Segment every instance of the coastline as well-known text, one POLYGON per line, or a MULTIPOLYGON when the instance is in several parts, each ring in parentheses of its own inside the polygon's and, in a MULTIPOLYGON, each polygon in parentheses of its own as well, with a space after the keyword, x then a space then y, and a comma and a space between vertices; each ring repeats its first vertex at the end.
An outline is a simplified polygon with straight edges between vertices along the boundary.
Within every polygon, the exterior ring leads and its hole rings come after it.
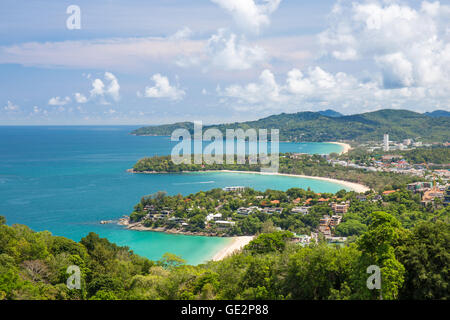
MULTIPOLYGON (((118 225, 124 226, 127 230, 140 231, 160 232, 169 234, 180 235, 194 236, 213 237, 219 237, 221 236, 200 232, 187 232, 175 229, 158 228, 144 227, 140 222, 134 223, 130 223, 128 218, 122 218, 118 220, 118 225)), ((218 251, 216 251, 212 257, 206 260, 219 261, 231 255, 240 250, 253 240, 257 236, 239 236, 237 237, 220 237, 230 239, 229 243, 218 251)))
POLYGON ((347 143, 337 142, 325 142, 328 143, 339 145, 342 147, 343 147, 343 150, 338 154, 341 155, 347 153, 352 149, 351 145, 347 143))
POLYGON ((329 182, 341 185, 349 188, 358 193, 363 193, 370 190, 370 188, 364 185, 343 180, 339 180, 330 178, 322 177, 311 176, 291 174, 277 173, 266 172, 244 171, 222 170, 210 170, 209 172, 220 172, 237 173, 252 174, 271 175, 282 176, 302 178, 320 180, 329 182))
MULTIPOLYGON (((356 192, 361 193, 371 190, 370 188, 364 185, 357 183, 341 180, 323 177, 315 176, 298 175, 294 174, 276 173, 266 172, 248 171, 226 170, 206 170, 202 171, 183 171, 179 173, 197 173, 218 172, 233 173, 250 174, 273 175, 292 177, 311 179, 320 180, 338 184, 347 188, 351 189, 356 192)), ((132 169, 128 169, 127 172, 131 173, 140 174, 169 174, 169 172, 158 172, 152 171, 136 172, 132 169)))
POLYGON ((127 218, 122 218, 118 220, 118 225, 126 227, 126 229, 136 231, 157 232, 169 234, 173 234, 193 236, 216 237, 226 238, 222 236, 216 234, 212 234, 207 232, 195 232, 185 231, 177 229, 169 229, 162 227, 155 228, 151 227, 146 227, 140 222, 129 223, 129 217, 125 217, 127 218))
POLYGON ((237 251, 239 251, 245 246, 253 240, 255 236, 241 236, 239 237, 233 237, 231 242, 225 247, 215 254, 213 258, 212 257, 212 261, 219 261, 231 255, 237 251))

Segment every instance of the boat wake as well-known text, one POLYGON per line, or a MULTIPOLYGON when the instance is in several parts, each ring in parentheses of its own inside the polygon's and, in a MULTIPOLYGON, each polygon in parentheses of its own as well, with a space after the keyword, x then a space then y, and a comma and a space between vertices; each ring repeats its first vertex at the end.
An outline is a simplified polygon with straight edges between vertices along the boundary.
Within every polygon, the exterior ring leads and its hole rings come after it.
POLYGON ((173 183, 173 185, 185 185, 200 184, 212 184, 216 182, 214 181, 202 181, 198 182, 194 182, 178 183, 173 183))

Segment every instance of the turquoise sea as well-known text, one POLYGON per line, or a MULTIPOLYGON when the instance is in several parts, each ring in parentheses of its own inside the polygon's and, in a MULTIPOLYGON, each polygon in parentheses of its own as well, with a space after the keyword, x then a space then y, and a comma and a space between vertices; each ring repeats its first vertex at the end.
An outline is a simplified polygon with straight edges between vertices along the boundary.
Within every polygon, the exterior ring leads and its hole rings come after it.
MULTIPOLYGON (((272 189, 286 190, 291 187, 310 188, 318 192, 334 192, 340 190, 342 186, 318 180, 236 173, 201 173, 138 175, 125 172, 139 159, 146 156, 170 154, 172 147, 176 144, 167 137, 141 137, 128 134, 137 126, 6 126, 0 128, 0 215, 5 215, 9 225, 16 223, 25 224, 36 231, 49 230, 52 234, 68 237, 77 241, 92 231, 118 244, 130 247, 134 252, 152 259, 158 259, 167 251, 181 256, 191 264, 197 264, 211 258, 215 252, 229 243, 230 239, 220 238, 171 235, 162 233, 130 231, 116 225, 99 225, 100 220, 117 219, 129 213, 142 196, 163 190, 171 194, 188 194, 213 188, 238 185, 249 186, 259 190, 272 189)), ((280 152, 328 153, 342 151, 339 145, 324 143, 280 143, 280 152)))

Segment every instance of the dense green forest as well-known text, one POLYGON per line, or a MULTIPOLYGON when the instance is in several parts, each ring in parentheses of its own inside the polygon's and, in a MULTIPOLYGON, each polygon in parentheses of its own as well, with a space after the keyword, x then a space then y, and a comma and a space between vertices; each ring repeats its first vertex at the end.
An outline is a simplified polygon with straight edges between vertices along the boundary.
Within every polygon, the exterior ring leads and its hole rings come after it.
POLYGON ((450 225, 438 218, 422 223, 407 231, 397 219, 388 213, 377 211, 368 216, 368 229, 354 243, 341 247, 318 243, 304 247, 288 242, 291 235, 288 231, 263 233, 238 253, 219 262, 210 262, 196 266, 186 265, 181 258, 167 253, 158 261, 151 261, 136 255, 126 247, 119 247, 93 233, 89 234, 78 243, 65 238, 52 236, 49 232, 35 232, 23 225, 6 226, 4 217, 0 219, 0 299, 99 299, 104 300, 127 299, 348 299, 379 299, 380 290, 369 290, 366 285, 368 265, 378 265, 381 269, 383 299, 449 299, 450 225), (70 265, 77 265, 81 271, 81 288, 69 290, 66 284, 69 274, 65 272, 70 265))
MULTIPOLYGON (((293 174, 331 178, 364 184, 365 185, 376 190, 388 190, 394 188, 401 188, 408 184, 419 180, 421 178, 412 176, 386 172, 369 172, 361 169, 339 166, 333 166, 327 162, 324 158, 318 155, 310 156, 306 155, 293 159, 288 152, 287 154, 280 154, 279 165, 279 173, 293 174)), ((136 172, 170 172, 174 173, 186 171, 230 170, 241 171, 250 171, 259 172, 261 168, 261 163, 250 165, 247 157, 245 164, 230 164, 226 163, 222 164, 193 164, 193 160, 190 164, 179 164, 175 165, 172 161, 170 156, 154 156, 156 157, 145 158, 138 161, 132 169, 136 172)))
MULTIPOLYGON (((317 142, 342 140, 365 141, 382 141, 384 133, 389 133, 391 141, 400 141, 407 138, 415 139, 419 138, 424 142, 446 142, 450 134, 450 117, 443 116, 439 117, 430 116, 406 110, 391 110, 387 109, 363 114, 338 117, 334 115, 328 115, 317 112, 301 112, 293 114, 285 114, 275 115, 255 121, 206 126, 203 129, 216 128, 225 133, 225 129, 280 129, 280 141, 298 141, 317 142)), ((155 135, 170 136, 175 129, 184 128, 193 133, 193 123, 188 122, 165 125, 144 127, 131 132, 136 135, 155 135)))

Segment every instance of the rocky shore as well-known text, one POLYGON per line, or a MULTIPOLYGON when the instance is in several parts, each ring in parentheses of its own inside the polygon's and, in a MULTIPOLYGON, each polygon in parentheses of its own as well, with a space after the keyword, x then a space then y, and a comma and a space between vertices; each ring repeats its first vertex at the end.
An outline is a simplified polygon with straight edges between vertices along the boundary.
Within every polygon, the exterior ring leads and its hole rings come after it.
POLYGON ((204 232, 194 232, 177 229, 170 229, 162 227, 155 228, 149 227, 144 226, 142 222, 136 222, 134 223, 130 222, 129 217, 125 217, 118 220, 118 224, 126 227, 126 229, 138 231, 143 231, 162 232, 170 234, 177 234, 197 236, 220 237, 227 237, 227 236, 220 234, 204 232))

